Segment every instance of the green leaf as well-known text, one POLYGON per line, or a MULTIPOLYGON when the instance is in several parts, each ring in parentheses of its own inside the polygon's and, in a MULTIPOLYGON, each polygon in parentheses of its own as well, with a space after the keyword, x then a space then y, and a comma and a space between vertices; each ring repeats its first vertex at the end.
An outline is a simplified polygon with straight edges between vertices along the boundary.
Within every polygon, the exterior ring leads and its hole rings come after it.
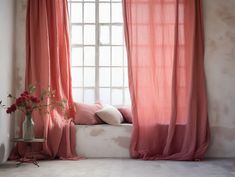
POLYGON ((34 93, 36 88, 33 84, 31 84, 27 87, 29 87, 29 91, 30 93, 34 93))
POLYGON ((42 90, 40 94, 40 99, 43 100, 47 93, 47 90, 43 89, 42 90))

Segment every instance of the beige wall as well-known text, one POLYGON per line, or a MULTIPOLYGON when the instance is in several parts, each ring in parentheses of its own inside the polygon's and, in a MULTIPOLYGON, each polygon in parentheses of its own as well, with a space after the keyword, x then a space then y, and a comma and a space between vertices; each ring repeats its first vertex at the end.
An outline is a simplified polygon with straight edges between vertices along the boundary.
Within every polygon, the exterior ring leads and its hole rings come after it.
POLYGON ((16 85, 17 91, 16 89, 17 94, 20 94, 20 90, 21 92, 24 88, 24 82, 25 72, 24 74, 25 68, 25 59, 26 55, 25 48, 25 43, 26 21, 26 16, 27 0, 17 0, 16 3, 16 47, 16 85))
POLYGON ((206 46, 205 65, 206 71, 209 102, 209 114, 211 129, 211 145, 207 156, 226 157, 235 157, 235 0, 204 0, 205 29, 206 37, 206 46))
MULTIPOLYGON (((10 93, 14 92, 13 88, 14 64, 14 56, 15 58, 14 51, 15 42, 14 44, 15 14, 15 5, 14 0, 1 0, 0 5, 0 25, 1 23, 0 32, 0 98, 4 103, 9 105, 10 103, 9 99, 7 99, 7 95, 10 93)), ((0 108, 0 163, 6 161, 10 151, 10 138, 12 130, 11 129, 12 117, 6 114, 4 110, 0 108)))
MULTIPOLYGON (((211 144, 207 156, 214 157, 235 157, 235 0, 203 0, 204 4, 205 28, 206 46, 205 65, 207 81, 209 102, 209 115, 211 130, 211 144)), ((24 46, 25 24, 25 20, 26 0, 17 0, 17 45, 18 47, 16 51, 18 61, 17 64, 17 74, 18 72, 17 86, 22 88, 24 75, 24 66, 25 50, 24 46)))

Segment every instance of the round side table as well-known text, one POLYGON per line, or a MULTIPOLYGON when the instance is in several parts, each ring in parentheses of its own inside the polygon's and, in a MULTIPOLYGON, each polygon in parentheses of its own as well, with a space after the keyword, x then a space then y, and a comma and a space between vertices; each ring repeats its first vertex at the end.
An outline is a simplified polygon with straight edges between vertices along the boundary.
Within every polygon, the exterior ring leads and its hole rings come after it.
POLYGON ((33 156, 33 152, 31 152, 32 150, 32 144, 35 143, 43 143, 47 140, 44 138, 40 138, 28 139, 18 138, 14 138, 10 140, 13 142, 21 142, 26 143, 28 149, 27 149, 30 153, 31 151, 30 157, 31 158, 27 157, 27 153, 24 154, 24 157, 22 157, 17 161, 20 162, 15 165, 18 166, 22 164, 23 163, 32 163, 37 166, 39 167, 39 164, 35 156, 33 156))

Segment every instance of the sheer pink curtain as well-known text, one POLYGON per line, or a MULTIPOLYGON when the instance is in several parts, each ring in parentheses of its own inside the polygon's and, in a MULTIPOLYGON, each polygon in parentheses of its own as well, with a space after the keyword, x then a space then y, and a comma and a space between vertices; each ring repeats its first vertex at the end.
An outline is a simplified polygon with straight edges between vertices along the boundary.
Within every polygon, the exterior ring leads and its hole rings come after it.
POLYGON ((201 0, 123 0, 124 20, 125 34, 128 57, 129 77, 129 84, 132 102, 134 118, 133 122, 134 128, 130 150, 133 158, 153 159, 193 160, 203 158, 208 146, 209 137, 209 133, 207 111, 207 102, 204 69, 204 45, 202 7, 201 0))
MULTIPOLYGON (((49 86, 56 91, 56 98, 60 99, 64 98, 68 100, 68 107, 73 104, 71 89, 70 62, 69 31, 67 1, 68 0, 28 0, 27 16, 26 39, 27 58, 26 67, 26 87, 30 84, 35 84, 38 90, 36 91, 39 95, 39 90, 46 88, 49 86)), ((34 114, 35 130, 36 137, 44 137, 48 140, 42 145, 39 143, 33 144, 34 155, 41 159, 51 159, 55 158, 66 159, 76 159, 78 158, 75 151, 75 128, 72 119, 64 119, 64 115, 56 109, 52 114, 43 116, 34 114)), ((19 143, 16 148, 13 156, 17 156, 17 154, 23 155, 27 149, 24 143, 19 143)), ((70 116, 73 116, 73 108, 70 107, 70 116)))

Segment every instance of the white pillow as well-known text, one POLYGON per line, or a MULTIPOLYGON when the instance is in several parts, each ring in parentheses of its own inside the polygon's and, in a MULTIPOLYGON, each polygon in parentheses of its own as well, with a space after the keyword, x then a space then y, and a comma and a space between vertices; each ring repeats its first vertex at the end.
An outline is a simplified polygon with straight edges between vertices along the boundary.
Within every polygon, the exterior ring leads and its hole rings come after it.
POLYGON ((96 112, 96 115, 106 123, 112 125, 120 125, 123 121, 124 120, 122 114, 114 107, 110 105, 108 105, 96 112))

